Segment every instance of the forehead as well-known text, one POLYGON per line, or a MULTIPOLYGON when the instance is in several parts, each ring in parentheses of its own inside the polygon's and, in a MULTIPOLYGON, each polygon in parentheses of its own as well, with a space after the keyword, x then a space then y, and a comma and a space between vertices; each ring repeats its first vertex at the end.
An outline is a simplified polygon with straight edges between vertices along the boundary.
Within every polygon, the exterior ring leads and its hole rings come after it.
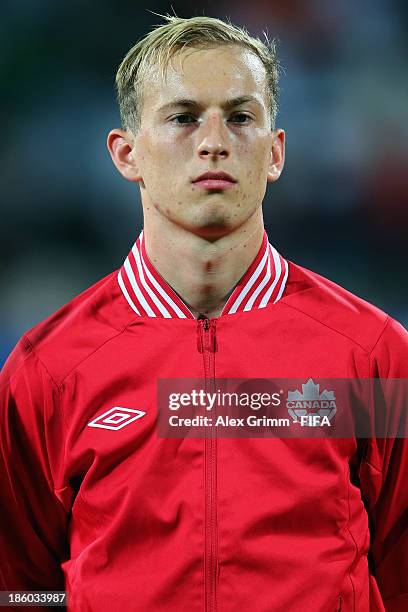
POLYGON ((196 99, 202 102, 214 102, 246 95, 251 95, 258 99, 261 103, 265 104, 266 80, 266 71, 261 59, 249 49, 225 45, 208 49, 189 49, 176 53, 171 59, 163 76, 158 66, 152 67, 144 84, 143 91, 144 102, 149 99, 148 108, 154 111, 175 97, 196 99))

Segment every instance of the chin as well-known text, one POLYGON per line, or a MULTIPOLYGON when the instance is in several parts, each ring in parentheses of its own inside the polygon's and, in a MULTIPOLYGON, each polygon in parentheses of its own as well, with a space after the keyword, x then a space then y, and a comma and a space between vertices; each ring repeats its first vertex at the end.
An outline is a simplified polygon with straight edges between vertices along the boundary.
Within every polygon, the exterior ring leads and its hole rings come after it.
POLYGON ((218 218, 202 219, 197 221, 191 229, 192 232, 204 238, 214 240, 222 237, 230 233, 239 226, 239 224, 231 223, 231 219, 216 217, 218 218))

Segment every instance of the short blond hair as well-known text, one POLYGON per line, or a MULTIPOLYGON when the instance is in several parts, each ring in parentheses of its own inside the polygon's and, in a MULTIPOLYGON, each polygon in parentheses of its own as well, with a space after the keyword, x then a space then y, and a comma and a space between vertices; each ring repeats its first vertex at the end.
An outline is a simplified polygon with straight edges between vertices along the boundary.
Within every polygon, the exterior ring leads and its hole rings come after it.
POLYGON ((160 70, 162 77, 165 78, 166 70, 172 58, 179 52, 187 48, 209 48, 228 45, 237 45, 248 49, 261 59, 266 71, 266 93, 268 101, 272 129, 274 129, 278 107, 279 86, 278 85, 280 69, 276 51, 276 40, 269 41, 265 32, 265 43, 258 38, 251 36, 245 29, 219 19, 203 16, 199 16, 185 19, 169 15, 160 15, 167 23, 156 26, 130 49, 119 66, 115 81, 117 100, 123 129, 134 131, 139 130, 142 101, 142 89, 151 68, 156 65, 160 70))

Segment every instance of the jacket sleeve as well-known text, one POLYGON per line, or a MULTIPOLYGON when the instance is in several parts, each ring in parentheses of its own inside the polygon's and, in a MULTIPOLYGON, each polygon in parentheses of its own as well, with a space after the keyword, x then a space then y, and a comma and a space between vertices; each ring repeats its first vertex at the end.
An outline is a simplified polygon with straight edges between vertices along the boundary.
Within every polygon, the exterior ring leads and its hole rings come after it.
MULTIPOLYGON (((408 607, 408 441, 405 437, 382 437, 368 440, 365 457, 360 466, 360 484, 363 498, 369 517, 371 540, 369 559, 371 572, 370 581, 370 610, 376 611, 384 609, 388 612, 406 612, 408 607)), ((391 378, 406 379, 397 382, 401 391, 385 407, 387 412, 400 415, 405 420, 408 407, 406 388, 408 381, 408 332, 398 323, 390 317, 370 357, 370 376, 374 378, 391 378)))
POLYGON ((63 448, 63 423, 59 410, 59 390, 27 339, 22 337, 9 357, 0 374, 0 590, 64 590, 64 578, 61 566, 62 560, 68 556, 67 541, 67 529, 68 513, 63 501, 64 491, 57 488, 54 480, 58 467, 54 462, 63 448))

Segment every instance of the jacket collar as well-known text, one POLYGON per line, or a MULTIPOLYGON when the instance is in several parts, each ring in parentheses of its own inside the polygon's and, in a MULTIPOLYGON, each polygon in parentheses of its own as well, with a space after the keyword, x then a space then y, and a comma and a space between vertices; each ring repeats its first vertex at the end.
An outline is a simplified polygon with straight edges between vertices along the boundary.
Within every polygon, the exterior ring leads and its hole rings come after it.
MULTIPOLYGON (((129 305, 140 317, 186 318, 196 319, 184 302, 157 271, 149 259, 145 247, 143 229, 117 274, 119 285, 129 305)), ((288 274, 288 264, 270 243, 264 229, 263 241, 255 258, 232 292, 225 305, 220 316, 262 308, 279 300, 284 292, 288 274)))

